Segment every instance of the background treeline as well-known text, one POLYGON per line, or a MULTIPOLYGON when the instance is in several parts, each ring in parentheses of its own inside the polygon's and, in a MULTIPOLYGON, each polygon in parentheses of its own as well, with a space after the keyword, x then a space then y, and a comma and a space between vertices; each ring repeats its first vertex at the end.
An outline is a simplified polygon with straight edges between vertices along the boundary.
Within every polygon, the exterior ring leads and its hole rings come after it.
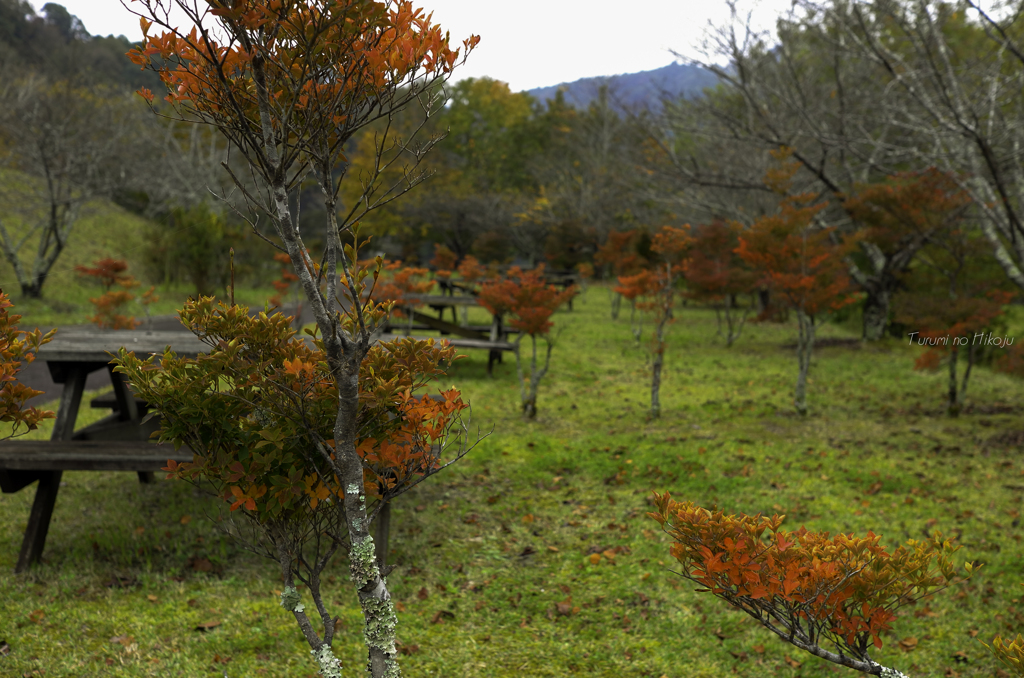
MULTIPOLYGON (((694 97, 667 96, 640 108, 607 86, 585 107, 572 107, 561 94, 542 102, 491 79, 470 79, 448 86, 449 103, 421 125, 423 112, 410 110, 380 122, 349 144, 341 210, 352 210, 384 128, 413 154, 413 139, 447 135, 420 166, 434 175, 425 186, 373 213, 361 224, 380 253, 426 266, 442 244, 460 261, 471 254, 484 263, 545 264, 559 270, 595 263, 598 277, 620 275, 607 256, 612 234, 635 233, 622 241, 640 261, 649 257, 651 236, 660 226, 690 224, 694 232, 722 222, 742 230, 777 212, 787 196, 807 194, 824 206, 809 229, 830 229, 863 300, 854 307, 867 338, 956 321, 940 312, 958 304, 966 311, 995 290, 1017 295, 1024 287, 1024 227, 1022 223, 1024 112, 1024 40, 1016 13, 989 18, 964 3, 801 2, 778 23, 778 42, 752 33, 741 23, 720 27, 708 42, 704 67, 719 83, 694 97), (793 167, 778 162, 782 148, 793 167), (789 172, 781 192, 778 172, 789 172)), ((153 283, 185 283, 206 294, 224 287, 228 244, 235 245, 240 280, 257 286, 275 277, 269 247, 244 220, 244 197, 230 191, 221 163, 234 167, 224 139, 193 125, 188 130, 146 113, 135 88, 160 89, 122 55, 130 46, 124 39, 91 37, 63 7, 48 3, 40 16, 17 0, 0 0, 0 146, 5 180, 0 191, 0 233, 8 280, 16 273, 24 295, 40 296, 49 270, 68 271, 72 262, 55 264, 79 220, 113 202, 126 214, 145 218, 144 242, 133 249, 137 275, 153 283)), ((308 226, 323 222, 311 181, 294 191, 308 226)), ((752 284, 722 303, 769 303, 762 286, 752 284)), ((393 183, 407 181, 400 162, 388 169, 393 183)))

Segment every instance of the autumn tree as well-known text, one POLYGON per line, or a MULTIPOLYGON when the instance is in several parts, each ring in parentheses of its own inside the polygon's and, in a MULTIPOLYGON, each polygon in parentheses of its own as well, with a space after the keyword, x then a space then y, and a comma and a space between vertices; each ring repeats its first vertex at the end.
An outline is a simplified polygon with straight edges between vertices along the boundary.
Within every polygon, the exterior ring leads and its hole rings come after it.
MULTIPOLYGON (((795 410, 801 414, 807 414, 806 387, 816 328, 830 313, 855 300, 844 261, 845 248, 832 243, 832 229, 815 224, 815 218, 824 208, 826 204, 816 202, 816 194, 805 193, 784 198, 777 213, 759 219, 739 237, 738 255, 754 269, 771 291, 774 298, 796 313, 798 321, 797 357, 799 366, 794 398, 795 410)), ((782 175, 769 174, 766 181, 782 192, 786 190, 790 174, 784 167, 782 175)), ((781 159, 787 155, 785 149, 777 156, 781 159)))
POLYGON ((892 298, 902 283, 904 275, 927 243, 937 238, 942 239, 946 231, 964 218, 971 201, 951 176, 932 167, 923 171, 897 173, 875 184, 859 184, 843 202, 843 207, 859 227, 857 232, 860 251, 851 253, 851 259, 862 260, 851 268, 851 273, 872 300, 865 303, 864 311, 867 316, 864 321, 864 338, 871 340, 879 338, 888 325, 893 304, 892 298), (870 284, 858 279, 858 272, 872 267, 877 268, 878 284, 870 284))
POLYGON ((666 344, 665 335, 667 325, 674 320, 673 311, 677 294, 676 285, 686 265, 685 258, 693 242, 688 233, 690 229, 665 226, 654 236, 651 250, 654 261, 651 268, 632 276, 620 277, 618 291, 626 297, 636 298, 636 307, 642 312, 650 312, 654 320, 654 330, 651 341, 652 363, 651 404, 649 414, 651 418, 659 418, 661 413, 660 390, 666 344))
POLYGON ((730 347, 740 336, 750 308, 745 306, 741 311, 737 306, 737 296, 752 293, 756 286, 756 276, 736 253, 742 229, 739 224, 715 220, 708 224, 704 224, 692 229, 693 242, 683 272, 687 286, 686 297, 714 306, 718 322, 718 335, 722 333, 722 315, 724 310, 726 325, 726 346, 730 347))
POLYGON ((512 267, 504 279, 485 281, 478 296, 479 303, 496 316, 509 316, 508 325, 520 332, 514 341, 518 381, 520 385, 521 407, 524 419, 531 420, 536 417, 538 388, 541 380, 547 373, 554 344, 551 334, 553 323, 550 319, 557 309, 576 294, 575 287, 560 291, 555 286, 546 283, 542 265, 529 271, 523 271, 518 267, 512 267), (522 356, 521 345, 524 336, 530 336, 531 354, 528 371, 524 370, 526 359, 522 356), (546 344, 543 366, 538 363, 538 338, 546 344))
MULTIPOLYGON (((331 421, 329 440, 311 423, 290 429, 270 414, 268 442, 282 454, 280 433, 301 437, 286 444, 301 454, 307 472, 330 489, 343 511, 351 577, 364 614, 369 673, 376 678, 400 676, 394 641, 396 618, 388 587, 376 560, 364 483, 364 460, 360 452, 360 381, 371 351, 373 330, 383 322, 389 307, 365 301, 366 281, 377 273, 358 266, 356 222, 425 178, 416 166, 437 140, 435 136, 415 144, 410 136, 392 137, 387 126, 400 110, 413 103, 428 118, 440 109, 439 87, 459 62, 461 50, 449 48, 447 35, 410 1, 259 0, 217 1, 201 7, 190 1, 136 0, 146 42, 129 55, 138 65, 155 69, 168 91, 168 110, 180 119, 212 125, 226 136, 258 182, 254 191, 235 174, 232 178, 254 212, 269 221, 271 233, 257 232, 288 255, 316 324, 322 358, 289 363, 301 385, 291 390, 301 393, 302 375, 322 369, 333 392, 330 408, 317 421, 331 421), (323 196, 322 255, 313 254, 300 228, 293 195, 306 179, 316 182, 323 196), (348 175, 347 144, 361 129, 378 121, 382 128, 374 148, 375 162, 348 180, 361 186, 356 198, 339 203, 339 192, 348 175), (385 182, 386 171, 401 167, 397 181, 385 182), (327 475, 312 473, 314 467, 330 471, 327 475)), ((268 529, 264 534, 282 544, 276 555, 287 589, 282 602, 294 615, 325 676, 341 674, 330 648, 335 622, 323 607, 316 608, 323 624, 323 636, 315 632, 293 587, 303 567, 322 568, 324 561, 309 562, 287 546, 295 534, 268 529)), ((199 315, 193 327, 202 335, 216 336, 218 315, 199 315)), ((199 457, 221 461, 215 439, 200 439, 199 457)), ((231 342, 243 328, 223 325, 230 350, 241 350, 246 341, 231 342)), ((251 511, 257 499, 249 495, 240 505, 251 511)), ((468 52, 479 40, 471 36, 461 48, 468 52)), ((155 95, 144 89, 140 93, 151 102, 155 95)), ((321 556, 327 559, 337 550, 333 547, 321 556)), ((236 420, 216 420, 221 427, 236 420)))
POLYGON ((126 261, 106 258, 95 262, 92 267, 76 265, 75 269, 79 276, 96 279, 104 289, 103 295, 90 299, 96 310, 96 314, 89 320, 101 328, 112 329, 134 329, 142 323, 133 316, 125 314, 126 308, 132 301, 139 301, 146 310, 147 318, 149 305, 160 300, 153 285, 139 297, 133 291, 142 284, 127 272, 128 265, 126 261))
MULTIPOLYGON (((646 259, 636 252, 637 246, 642 237, 638 230, 631 229, 624 231, 610 231, 604 244, 599 247, 594 257, 594 263, 604 269, 604 275, 613 278, 637 274, 647 265, 646 259)), ((618 319, 622 296, 619 292, 613 291, 611 310, 612 319, 618 319)))
POLYGON ((905 290, 895 302, 896 319, 906 328, 909 342, 926 348, 915 361, 915 370, 937 370, 944 361, 948 372, 946 404, 947 413, 954 418, 962 410, 973 367, 982 356, 1003 348, 1008 337, 998 335, 999 324, 1005 308, 1014 296, 1005 278, 1000 272, 986 240, 973 230, 966 230, 966 224, 960 224, 930 239, 930 244, 922 250, 915 265, 904 277, 905 290))
MULTIPOLYGON (((870 657, 869 647, 882 648, 881 632, 890 629, 896 610, 952 583, 957 575, 950 558, 961 546, 954 546, 937 532, 926 542, 911 540, 890 553, 879 545, 880 537, 870 532, 863 538, 840 534, 829 540, 829 534, 800 529, 791 533, 780 529, 785 516, 734 516, 672 499, 669 493, 654 495, 655 512, 648 513, 673 540, 670 552, 682 569, 677 574, 700 586, 697 592, 708 592, 749 615, 784 641, 825 660, 868 674, 892 678, 908 678, 900 671, 880 665, 870 657), (770 540, 761 538, 770 531, 770 540)), ((969 577, 974 568, 970 562, 965 567, 969 577)))
POLYGON ((27 401, 44 393, 33 389, 18 381, 18 373, 23 365, 32 363, 40 346, 51 341, 56 329, 44 334, 38 329, 30 332, 18 330, 17 324, 22 317, 8 312, 13 305, 5 293, 0 290, 0 421, 10 424, 10 429, 0 434, 0 440, 16 437, 36 429, 40 421, 56 417, 53 412, 26 406, 27 401))

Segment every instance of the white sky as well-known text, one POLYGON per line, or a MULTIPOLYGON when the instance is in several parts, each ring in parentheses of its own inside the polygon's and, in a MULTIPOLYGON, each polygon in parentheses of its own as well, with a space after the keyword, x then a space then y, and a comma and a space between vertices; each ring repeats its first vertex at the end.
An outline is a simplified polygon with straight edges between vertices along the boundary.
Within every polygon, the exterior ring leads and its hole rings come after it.
MULTIPOLYGON (((569 82, 580 78, 650 70, 667 65, 674 60, 670 49, 688 56, 698 56, 698 47, 710 20, 719 26, 729 21, 729 10, 724 0, 581 0, 518 0, 515 4, 490 0, 420 0, 414 4, 434 13, 434 21, 450 32, 454 46, 473 33, 481 36, 480 44, 457 74, 456 79, 487 76, 507 82, 514 91, 569 82)), ((116 0, 56 0, 81 20, 92 35, 122 34, 132 40, 142 39, 138 21, 116 0)), ((744 15, 752 9, 754 25, 761 29, 772 29, 777 16, 790 8, 791 0, 742 0, 740 7, 744 15)), ((37 11, 48 0, 31 0, 37 11)))

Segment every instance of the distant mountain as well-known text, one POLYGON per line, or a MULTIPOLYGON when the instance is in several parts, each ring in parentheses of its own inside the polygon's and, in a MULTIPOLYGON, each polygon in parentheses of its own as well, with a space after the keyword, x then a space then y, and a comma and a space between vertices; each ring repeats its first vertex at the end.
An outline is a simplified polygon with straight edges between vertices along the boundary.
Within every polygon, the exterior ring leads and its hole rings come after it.
POLYGON ((662 97, 666 95, 675 98, 681 96, 692 97, 699 96, 705 87, 714 87, 718 82, 717 76, 697 66, 674 63, 658 69, 610 76, 585 78, 573 82, 527 90, 529 94, 541 102, 553 99, 559 90, 564 91, 565 102, 579 108, 585 108, 597 97, 601 86, 608 85, 609 95, 615 106, 632 110, 646 107, 657 108, 662 97))

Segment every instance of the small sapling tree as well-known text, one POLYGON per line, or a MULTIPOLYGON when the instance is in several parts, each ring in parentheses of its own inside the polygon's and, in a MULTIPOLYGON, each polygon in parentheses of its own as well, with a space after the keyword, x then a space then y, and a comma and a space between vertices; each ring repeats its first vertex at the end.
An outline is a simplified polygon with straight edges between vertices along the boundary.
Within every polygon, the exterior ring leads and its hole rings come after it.
MULTIPOLYGON (((652 268, 634 275, 619 278, 620 286, 615 289, 625 297, 635 299, 636 308, 642 312, 650 312, 654 320, 654 330, 651 341, 652 363, 651 404, 649 414, 651 418, 660 418, 660 387, 664 361, 666 327, 672 321, 676 294, 675 287, 685 266, 685 256, 692 242, 688 234, 689 229, 665 226, 654 237, 651 249, 653 261, 652 268)), ((639 332, 634 328, 634 333, 639 343, 639 332)))
POLYGON ((658 286, 656 274, 650 270, 643 270, 635 274, 618 277, 618 285, 612 288, 618 299, 626 299, 630 304, 630 329, 638 348, 641 340, 643 325, 643 313, 637 313, 639 299, 654 294, 658 286))
MULTIPOLYGON (((116 370, 126 375, 136 393, 159 406, 162 418, 161 439, 189 445, 195 453, 193 463, 168 463, 169 477, 212 483, 215 493, 241 512, 253 530, 249 548, 278 562, 286 590, 281 602, 294 616, 326 676, 330 675, 335 618, 328 611, 320 589, 321 577, 336 551, 348 547, 350 569, 364 579, 384 563, 388 524, 379 522, 378 539, 351 543, 351 529, 346 518, 346 496, 366 494, 377 501, 366 513, 368 523, 383 514, 390 500, 467 453, 464 444, 450 450, 465 405, 456 389, 443 390, 438 398, 415 397, 455 359, 455 349, 426 340, 407 339, 371 346, 359 374, 356 449, 362 467, 359 485, 342 486, 334 427, 339 392, 326 359, 323 340, 300 341, 283 314, 250 316, 245 306, 214 306, 212 297, 188 302, 180 314, 181 321, 211 348, 197 359, 181 358, 171 350, 143 361, 121 348, 116 370), (296 594, 296 580, 307 586, 323 624, 323 638, 316 633, 296 594)), ((369 646, 393 641, 393 631, 372 627, 366 631, 369 646)), ((380 322, 391 306, 367 302, 363 313, 380 322)), ((395 613, 386 598, 378 623, 395 613)), ((344 320, 354 326, 359 314, 352 310, 344 320)), ((367 581, 355 579, 361 592, 367 581)))
MULTIPOLYGON (((958 549, 936 532, 928 542, 909 541, 889 554, 879 543, 879 537, 870 532, 863 538, 840 534, 829 540, 829 534, 810 532, 803 528, 791 533, 780 529, 785 516, 729 516, 685 502, 674 501, 669 494, 654 494, 656 512, 648 513, 672 539, 671 555, 682 566, 679 575, 699 585, 698 592, 708 592, 747 614, 784 641, 825 660, 872 675, 906 678, 903 672, 877 664, 869 655, 869 646, 882 648, 881 632, 890 628, 898 607, 912 603, 939 587, 944 588, 957 577, 950 558, 958 549), (766 531, 771 533, 770 541, 761 539, 766 531)), ((969 576, 974 569, 969 562, 965 567, 969 576)))
POLYGON ((752 294, 756 288, 757 276, 736 252, 741 230, 740 225, 715 219, 712 223, 701 225, 692 229, 693 242, 684 270, 687 287, 686 297, 714 306, 718 323, 718 336, 722 335, 722 314, 726 320, 725 345, 729 348, 740 336, 750 309, 746 307, 741 310, 737 308, 737 297, 742 294, 752 294))
POLYGON ((537 413, 537 399, 539 383, 548 371, 554 342, 550 334, 553 324, 550 318, 558 308, 576 294, 575 288, 571 287, 561 292, 553 285, 546 284, 542 265, 535 269, 524 272, 518 267, 512 267, 504 279, 485 282, 478 296, 480 304, 496 316, 510 316, 509 326, 520 331, 514 342, 518 380, 520 385, 522 411, 524 419, 530 420, 535 418, 537 413), (524 360, 521 354, 521 344, 524 336, 529 336, 532 350, 528 376, 524 370, 524 360), (538 337, 547 345, 542 368, 538 363, 538 337))
MULTIPOLYGON (((636 229, 625 231, 613 231, 609 233, 605 244, 599 247, 594 257, 594 263, 603 267, 606 276, 617 278, 622 276, 635 275, 645 268, 647 262, 635 252, 640 235, 636 229)), ((611 303, 611 315, 613 320, 618 318, 621 304, 622 295, 613 289, 613 295, 611 303)))
POLYGON ((738 255, 756 271, 771 291, 773 300, 796 312, 798 323, 797 357, 799 366, 794 398, 795 410, 802 415, 807 413, 806 387, 816 328, 828 314, 854 301, 849 279, 843 259, 845 247, 837 246, 831 241, 829 228, 817 228, 813 225, 814 217, 825 207, 824 203, 814 204, 815 196, 811 194, 785 197, 777 214, 763 217, 739 237, 738 255))
MULTIPOLYGON (((461 60, 441 28, 407 0, 211 0, 207 4, 184 0, 136 0, 129 5, 140 13, 144 44, 128 54, 136 64, 156 70, 168 92, 165 114, 186 122, 208 124, 223 133, 248 166, 249 177, 231 176, 255 217, 249 220, 255 232, 287 255, 317 326, 320 355, 302 355, 297 343, 287 365, 268 358, 281 339, 268 336, 274 323, 261 320, 266 346, 252 345, 242 321, 231 320, 234 308, 218 314, 197 308, 189 319, 199 336, 218 337, 218 350, 233 357, 270 361, 250 376, 256 383, 237 388, 256 388, 282 370, 291 370, 295 381, 268 388, 266 398, 278 393, 281 410, 254 393, 252 420, 227 415, 229 399, 218 408, 190 409, 206 426, 195 436, 200 473, 218 477, 226 466, 239 506, 259 512, 261 500, 284 511, 284 522, 266 523, 279 547, 277 557, 287 582, 302 568, 321 569, 340 542, 333 538, 319 560, 309 562, 289 546, 306 533, 318 539, 323 523, 291 522, 285 506, 307 488, 342 508, 335 514, 346 528, 350 575, 363 612, 369 674, 375 678, 400 676, 394 641, 396 618, 387 583, 377 563, 366 502, 362 385, 364 370, 377 369, 373 336, 391 307, 366 302, 367 278, 380 272, 358 267, 358 221, 425 179, 418 165, 439 137, 413 144, 412 134, 396 135, 392 125, 398 112, 413 103, 429 118, 443 106, 443 83, 461 60), (362 187, 357 198, 339 205, 339 193, 350 165, 345 153, 349 141, 368 125, 376 125, 373 164, 354 180, 362 187), (306 180, 316 181, 322 196, 322 253, 313 253, 299 225, 297 192, 306 180), (310 410, 303 397, 323 377, 329 405, 313 419, 301 416, 310 410), (288 465, 290 454, 303 469, 269 476, 263 484, 245 463, 288 465), (237 449, 253 456, 234 460, 223 438, 256 434, 237 449), (402 168, 396 181, 384 180, 394 168, 402 168), (257 222, 270 223, 271 234, 260 232, 257 222), (255 456, 265 447, 273 458, 255 456), (318 428, 326 422, 331 437, 318 428)), ((334 620, 319 606, 324 635, 315 633, 293 588, 288 588, 281 602, 292 611, 325 676, 341 675, 330 649, 334 620)), ((401 440, 379 438, 381 456, 407 454, 401 440)), ((414 344, 405 360, 434 359, 425 347, 414 344)), ((392 409, 406 402, 386 383, 392 409)), ((378 355, 384 361, 404 350, 397 344, 378 355)), ((462 57, 478 42, 475 36, 463 42, 462 57)), ((224 362, 224 356, 213 353, 199 362, 224 362)), ((149 372, 141 369, 132 378, 142 381, 149 372)), ((142 89, 139 94, 153 102, 153 93, 142 89)), ((396 420, 407 421, 406 413, 394 411, 396 420)), ((167 392, 169 410, 175 393, 167 392)))
POLYGON ((434 256, 431 262, 431 267, 435 275, 439 278, 446 280, 451 276, 452 272, 456 269, 458 261, 457 255, 448 247, 440 243, 435 243, 434 248, 434 256))
POLYGON ((36 429, 40 421, 56 417, 53 412, 26 406, 27 401, 43 393, 18 382, 18 374, 23 364, 32 363, 40 346, 51 341, 56 329, 44 334, 38 329, 30 332, 18 330, 17 324, 21 319, 20 315, 10 314, 8 310, 14 306, 4 292, 0 289, 0 421, 6 424, 0 435, 0 440, 10 439, 36 429))
POLYGON ((1009 286, 993 258, 989 243, 978 235, 957 227, 951 227, 933 236, 921 251, 915 264, 903 279, 905 289, 893 302, 897 320, 908 328, 909 342, 927 348, 914 362, 917 370, 937 370, 944 360, 948 369, 947 414, 954 418, 962 410, 973 367, 980 357, 995 347, 1002 349, 1012 338, 996 333, 1006 306, 1015 295, 1004 289, 1009 286))
POLYGON ((82 276, 97 279, 104 288, 104 293, 98 297, 89 299, 96 309, 96 314, 89 320, 101 328, 112 329, 135 329, 142 323, 124 312, 130 303, 137 300, 142 304, 148 317, 148 306, 160 299, 155 293, 153 285, 138 298, 132 290, 140 286, 140 282, 126 274, 128 266, 126 261, 108 258, 95 261, 93 267, 76 266, 75 271, 82 276))

